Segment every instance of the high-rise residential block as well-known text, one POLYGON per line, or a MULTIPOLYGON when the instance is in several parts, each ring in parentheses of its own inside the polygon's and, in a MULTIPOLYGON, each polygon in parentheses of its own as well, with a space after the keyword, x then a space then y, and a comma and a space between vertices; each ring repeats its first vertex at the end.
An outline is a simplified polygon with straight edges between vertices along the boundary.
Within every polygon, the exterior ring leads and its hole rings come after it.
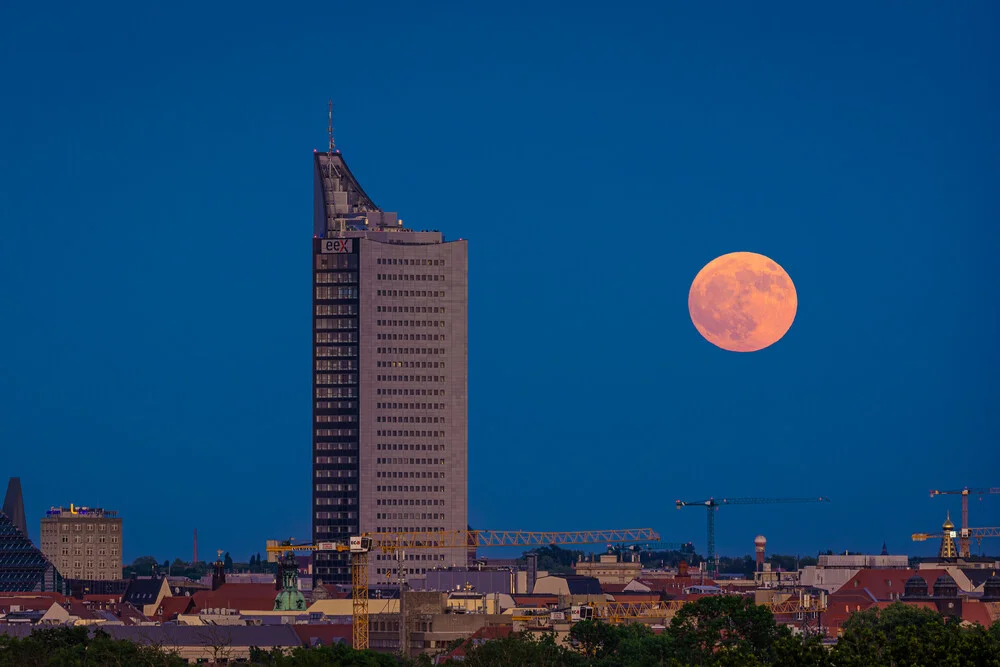
POLYGON ((115 511, 71 505, 69 508, 52 506, 41 520, 41 551, 50 562, 54 564, 61 575, 67 579, 101 581, 122 580, 122 520, 115 511))
MULTIPOLYGON (((313 271, 313 540, 343 542, 360 533, 455 531, 467 529, 467 241, 446 241, 440 231, 418 231, 406 227, 396 213, 385 212, 375 205, 351 173, 338 150, 314 155, 315 182, 313 271)), ((466 564, 466 549, 414 550, 405 554, 406 574, 419 574, 435 567, 466 564)), ((351 581, 348 555, 319 550, 315 556, 315 579, 333 583, 351 581)), ((369 570, 372 583, 396 580, 396 557, 375 552, 369 556, 369 570)))

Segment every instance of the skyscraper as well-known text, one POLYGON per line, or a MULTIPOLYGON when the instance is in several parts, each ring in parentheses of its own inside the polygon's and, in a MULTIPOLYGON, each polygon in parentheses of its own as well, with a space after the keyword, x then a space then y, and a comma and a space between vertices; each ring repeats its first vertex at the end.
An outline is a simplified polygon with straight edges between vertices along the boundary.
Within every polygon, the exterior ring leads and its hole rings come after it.
MULTIPOLYGON (((330 151, 314 154, 313 335, 313 541, 345 541, 352 535, 369 532, 460 530, 467 529, 467 241, 445 241, 442 232, 409 230, 395 213, 383 212, 362 189, 331 140, 330 151)), ((466 563, 466 549, 417 550, 406 554, 406 574, 418 574, 432 568, 466 563)), ((350 582, 350 569, 346 554, 315 552, 314 577, 327 583, 350 582)), ((395 581, 395 559, 376 552, 369 557, 372 582, 395 581)))

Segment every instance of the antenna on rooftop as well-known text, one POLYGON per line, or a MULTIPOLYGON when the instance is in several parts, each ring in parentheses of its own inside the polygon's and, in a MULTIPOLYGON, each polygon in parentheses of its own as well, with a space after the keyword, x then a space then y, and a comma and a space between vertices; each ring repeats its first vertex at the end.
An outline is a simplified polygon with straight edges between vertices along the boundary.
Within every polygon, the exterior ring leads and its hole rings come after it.
MULTIPOLYGON (((336 212, 333 192, 337 190, 335 183, 334 163, 333 158, 335 151, 335 145, 332 120, 333 108, 332 97, 328 104, 328 134, 329 140, 327 158, 327 176, 328 198, 327 205, 328 211, 332 208, 336 220, 336 212)), ((345 221, 340 219, 339 232, 342 237, 345 230, 345 221)))
POLYGON ((328 128, 329 142, 328 153, 331 157, 335 149, 335 144, 334 140, 332 119, 333 107, 332 98, 330 98, 328 106, 328 128))

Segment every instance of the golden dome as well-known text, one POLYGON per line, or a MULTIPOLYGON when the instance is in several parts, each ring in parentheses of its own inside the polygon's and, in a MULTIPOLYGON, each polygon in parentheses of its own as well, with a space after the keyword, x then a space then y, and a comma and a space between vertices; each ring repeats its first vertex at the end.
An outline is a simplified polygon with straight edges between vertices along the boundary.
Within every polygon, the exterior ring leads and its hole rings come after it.
POLYGON ((944 531, 949 531, 954 529, 954 525, 950 518, 950 512, 948 512, 946 519, 942 527, 944 531))

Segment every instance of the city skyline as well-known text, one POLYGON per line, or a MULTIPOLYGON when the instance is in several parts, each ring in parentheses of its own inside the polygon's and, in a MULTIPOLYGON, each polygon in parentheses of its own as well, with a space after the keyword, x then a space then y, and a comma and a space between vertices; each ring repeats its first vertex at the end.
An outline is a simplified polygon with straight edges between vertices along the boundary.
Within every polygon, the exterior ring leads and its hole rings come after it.
MULTIPOLYGON (((990 417, 1000 356, 990 338, 1000 318, 987 289, 1000 280, 991 252, 1000 141, 993 127, 997 48, 987 28, 998 15, 993 5, 842 8, 835 16, 787 2, 766 8, 626 7, 613 14, 585 3, 571 20, 542 2, 515 19, 488 6, 422 13, 403 4, 387 15, 365 7, 323 7, 270 21, 266 10, 203 8, 197 22, 180 10, 67 8, 53 17, 28 4, 0 9, 0 49, 14 64, 6 89, 15 103, 0 109, 6 158, 0 169, 5 328, 3 475, 22 479, 29 533, 38 545, 38 521, 49 507, 74 503, 117 508, 123 520, 125 563, 141 555, 186 558, 195 527, 206 555, 221 547, 240 559, 264 549, 264 540, 312 536, 310 398, 312 275, 304 266, 314 149, 326 150, 326 99, 334 96, 334 136, 366 190, 415 229, 432 229, 469 243, 468 523, 483 529, 565 530, 647 526, 705 552, 705 516, 674 509, 674 500, 732 496, 830 496, 824 506, 722 508, 717 517, 717 549, 724 555, 751 553, 753 536, 764 533, 773 552, 805 555, 829 549, 933 555, 937 545, 910 542, 910 533, 937 530, 958 498, 928 498, 928 489, 994 486, 1000 426, 990 417), (778 344, 752 355, 730 355, 701 341, 685 306, 691 280, 712 257, 743 249, 776 258, 794 279, 800 302, 794 325, 778 344), (362 31, 338 30, 332 64, 330 26, 377 25, 382 36, 374 49, 362 31)), ((971 525, 1000 525, 1000 502, 973 501, 971 525)))

